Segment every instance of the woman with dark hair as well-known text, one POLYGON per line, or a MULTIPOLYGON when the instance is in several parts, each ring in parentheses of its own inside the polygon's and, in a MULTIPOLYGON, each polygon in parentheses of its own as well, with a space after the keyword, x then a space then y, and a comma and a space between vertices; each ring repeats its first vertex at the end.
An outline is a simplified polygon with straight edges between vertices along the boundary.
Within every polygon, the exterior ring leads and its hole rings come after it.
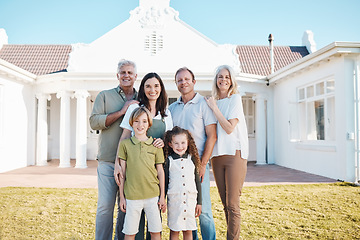
MULTIPOLYGON (((119 143, 123 140, 131 137, 134 129, 130 126, 129 119, 133 110, 140 106, 146 107, 149 111, 153 121, 152 125, 147 132, 147 136, 154 138, 153 146, 160 148, 164 147, 164 143, 163 139, 165 132, 173 128, 173 123, 170 112, 167 108, 167 94, 162 80, 157 73, 152 72, 145 75, 142 80, 139 88, 137 100, 139 101, 139 104, 133 104, 129 106, 120 125, 123 130, 119 143)), ((120 170, 119 159, 116 158, 114 172, 115 180, 120 187, 120 183, 121 172, 120 170)), ((136 236, 136 239, 144 239, 144 225, 145 219, 143 214, 140 221, 139 232, 136 236)), ((120 222, 119 227, 120 227, 119 234, 121 231, 123 226, 120 222)), ((124 215, 124 213, 118 211, 118 214, 124 215)))

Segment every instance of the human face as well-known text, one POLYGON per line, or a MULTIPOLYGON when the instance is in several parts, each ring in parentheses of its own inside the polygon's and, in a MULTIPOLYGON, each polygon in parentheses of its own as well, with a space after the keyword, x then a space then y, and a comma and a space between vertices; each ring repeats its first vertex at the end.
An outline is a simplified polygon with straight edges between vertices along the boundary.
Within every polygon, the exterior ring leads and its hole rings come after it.
POLYGON ((177 134, 179 135, 174 135, 172 138, 172 140, 169 144, 171 148, 172 148, 174 152, 180 156, 183 156, 187 150, 188 146, 188 140, 186 134, 177 134))
POLYGON ((182 70, 176 75, 175 79, 178 90, 183 96, 190 94, 194 94, 194 86, 196 82, 192 77, 192 76, 189 71, 185 70, 182 70))
POLYGON ((146 133, 149 127, 149 125, 148 118, 146 113, 142 113, 138 118, 133 121, 133 123, 132 127, 134 131, 136 137, 137 136, 146 136, 146 133))
POLYGON ((144 90, 145 94, 149 101, 155 101, 159 98, 161 91, 161 86, 159 81, 157 78, 153 77, 145 81, 144 86, 144 90))
POLYGON ((228 93, 229 89, 231 86, 232 85, 231 78, 229 71, 226 69, 221 69, 218 74, 217 77, 217 86, 220 92, 223 93, 228 93))
POLYGON ((133 88, 133 85, 137 77, 137 75, 133 66, 131 65, 125 65, 120 68, 120 72, 117 75, 118 81, 119 79, 119 84, 121 88, 133 88))

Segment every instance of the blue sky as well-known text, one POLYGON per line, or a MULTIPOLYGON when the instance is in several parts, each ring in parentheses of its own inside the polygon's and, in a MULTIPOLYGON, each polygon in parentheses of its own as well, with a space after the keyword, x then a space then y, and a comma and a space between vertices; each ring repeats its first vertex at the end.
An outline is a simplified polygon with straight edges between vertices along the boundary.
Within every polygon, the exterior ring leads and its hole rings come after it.
MULTIPOLYGON (((312 30, 317 47, 319 49, 335 41, 360 41, 360 0, 245 0, 170 0, 170 6, 179 12, 180 19, 217 43, 222 44, 227 43, 241 45, 268 45, 267 37, 271 32, 274 36, 275 40, 274 44, 279 46, 286 45, 297 46, 302 44, 302 37, 305 30, 312 30)), ((7 32, 9 44, 55 44, 90 43, 126 20, 129 16, 129 12, 139 6, 139 0, 0 0, 0 28, 4 28, 7 32)))

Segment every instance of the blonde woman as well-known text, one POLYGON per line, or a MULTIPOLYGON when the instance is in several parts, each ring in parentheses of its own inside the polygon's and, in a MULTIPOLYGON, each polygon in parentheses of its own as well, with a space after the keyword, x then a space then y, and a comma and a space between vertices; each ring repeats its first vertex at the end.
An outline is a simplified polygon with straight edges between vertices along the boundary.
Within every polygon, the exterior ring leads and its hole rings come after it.
POLYGON ((213 85, 212 97, 206 98, 207 103, 213 112, 217 120, 217 140, 213 152, 211 161, 215 179, 220 197, 224 208, 227 224, 227 239, 240 239, 240 224, 241 220, 239 200, 247 171, 248 145, 248 134, 243 109, 241 97, 238 92, 233 70, 230 66, 224 65, 218 67, 215 74, 213 85))

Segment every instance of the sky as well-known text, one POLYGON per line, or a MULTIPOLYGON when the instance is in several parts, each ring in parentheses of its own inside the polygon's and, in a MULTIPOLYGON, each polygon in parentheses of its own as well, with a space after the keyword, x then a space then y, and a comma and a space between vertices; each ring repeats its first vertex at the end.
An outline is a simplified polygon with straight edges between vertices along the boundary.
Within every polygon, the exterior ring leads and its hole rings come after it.
MULTIPOLYGON (((255 45, 268 45, 268 37, 270 33, 274 36, 274 45, 281 46, 302 46, 302 37, 305 30, 311 30, 314 34, 314 39, 319 50, 335 41, 360 41, 360 0, 220 0, 170 0, 170 6, 179 12, 179 18, 218 44, 255 45)), ((9 44, 59 44, 90 43, 103 35, 129 18, 131 10, 135 9, 139 4, 139 0, 0 0, 0 27, 6 30, 9 44)))

